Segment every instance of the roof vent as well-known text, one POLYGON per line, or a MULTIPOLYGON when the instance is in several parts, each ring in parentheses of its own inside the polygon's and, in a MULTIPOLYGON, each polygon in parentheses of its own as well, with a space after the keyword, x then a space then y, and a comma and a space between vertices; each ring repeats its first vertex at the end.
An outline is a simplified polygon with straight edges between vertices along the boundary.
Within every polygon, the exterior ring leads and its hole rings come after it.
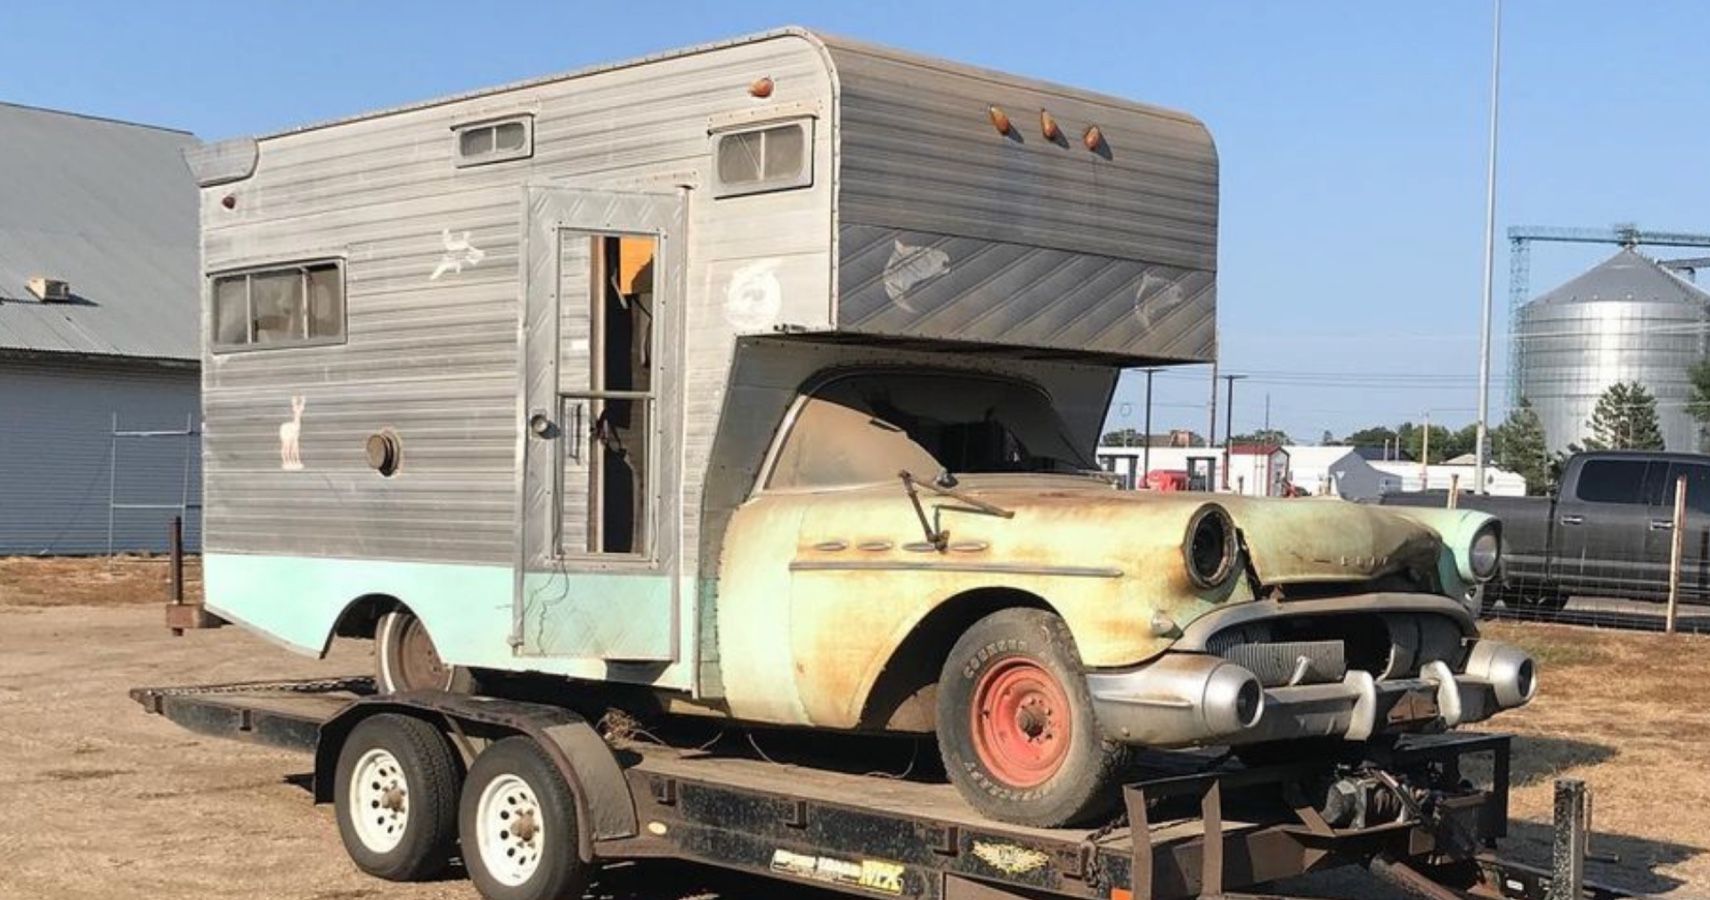
POLYGON ((64 302, 73 299, 69 283, 64 281, 37 276, 29 279, 27 286, 29 291, 41 302, 64 302))

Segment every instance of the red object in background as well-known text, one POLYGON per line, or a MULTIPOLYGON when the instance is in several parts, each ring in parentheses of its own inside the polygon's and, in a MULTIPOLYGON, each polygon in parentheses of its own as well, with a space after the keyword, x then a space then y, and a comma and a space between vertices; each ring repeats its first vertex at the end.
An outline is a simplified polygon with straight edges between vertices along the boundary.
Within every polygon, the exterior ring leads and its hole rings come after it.
POLYGON ((1145 475, 1144 485, 1146 489, 1165 492, 1184 491, 1188 490, 1188 473, 1183 470, 1152 470, 1145 475))

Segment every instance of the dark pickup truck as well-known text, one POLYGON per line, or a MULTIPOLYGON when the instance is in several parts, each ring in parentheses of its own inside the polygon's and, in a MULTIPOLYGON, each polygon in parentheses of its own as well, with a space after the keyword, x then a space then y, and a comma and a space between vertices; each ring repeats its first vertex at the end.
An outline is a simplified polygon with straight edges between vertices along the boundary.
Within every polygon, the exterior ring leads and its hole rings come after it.
MULTIPOLYGON (((1507 497, 1461 494, 1457 505, 1497 515, 1503 526, 1503 572, 1486 587, 1485 607, 1499 600, 1512 607, 1560 609, 1571 595, 1611 596, 1647 600, 1666 600, 1671 557, 1675 485, 1681 475, 1687 478, 1686 530, 1681 577, 1683 602, 1710 602, 1710 456, 1646 451, 1601 451, 1578 454, 1567 462, 1557 497, 1507 497)), ((1383 504, 1438 507, 1447 503, 1444 492, 1412 492, 1385 495, 1383 504)))

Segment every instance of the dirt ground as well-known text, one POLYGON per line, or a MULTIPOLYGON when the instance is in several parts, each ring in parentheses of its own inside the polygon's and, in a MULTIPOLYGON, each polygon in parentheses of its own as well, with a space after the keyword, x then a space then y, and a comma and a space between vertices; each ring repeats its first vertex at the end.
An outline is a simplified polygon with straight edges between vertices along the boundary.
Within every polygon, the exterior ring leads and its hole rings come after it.
MULTIPOLYGON (((172 639, 160 624, 165 566, 137 560, 104 572, 105 561, 0 560, 0 759, 0 855, 0 898, 271 897, 323 900, 476 897, 460 877, 423 885, 392 885, 361 876, 346 859, 328 808, 313 805, 304 786, 309 761, 302 755, 191 734, 141 711, 125 694, 133 686, 341 674, 369 669, 366 644, 342 641, 327 661, 300 658, 232 627, 172 639)), ((1494 623, 1490 632, 1529 647, 1542 662, 1542 695, 1529 707, 1498 720, 1501 727, 1517 734, 1513 838, 1503 849, 1543 861, 1553 777, 1580 777, 1594 787, 1597 830, 1593 851, 1620 855, 1620 866, 1593 864, 1593 874, 1627 887, 1676 897, 1700 895, 1710 883, 1710 713, 1690 696, 1710 681, 1710 638, 1624 633, 1532 624, 1494 623)), ((610 868, 592 896, 614 900, 787 897, 827 899, 830 895, 685 865, 648 863, 610 868)), ((1317 889, 1348 897, 1392 896, 1358 879, 1319 880, 1317 889)))

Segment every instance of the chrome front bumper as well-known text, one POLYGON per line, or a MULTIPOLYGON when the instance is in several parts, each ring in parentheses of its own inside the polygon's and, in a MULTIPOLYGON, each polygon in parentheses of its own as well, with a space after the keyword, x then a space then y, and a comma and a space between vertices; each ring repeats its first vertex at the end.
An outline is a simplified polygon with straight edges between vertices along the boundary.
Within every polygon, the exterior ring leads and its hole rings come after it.
POLYGON ((1087 680, 1096 714, 1107 736, 1121 742, 1164 748, 1214 744, 1231 745, 1328 736, 1359 742, 1382 732, 1432 730, 1483 720, 1501 710, 1526 704, 1536 693, 1535 664, 1523 650, 1495 641, 1474 642, 1459 673, 1442 660, 1425 664, 1416 678, 1376 680, 1369 672, 1351 670, 1338 682, 1262 688, 1253 673, 1220 657, 1196 653, 1169 653, 1131 671, 1089 673, 1087 680))

